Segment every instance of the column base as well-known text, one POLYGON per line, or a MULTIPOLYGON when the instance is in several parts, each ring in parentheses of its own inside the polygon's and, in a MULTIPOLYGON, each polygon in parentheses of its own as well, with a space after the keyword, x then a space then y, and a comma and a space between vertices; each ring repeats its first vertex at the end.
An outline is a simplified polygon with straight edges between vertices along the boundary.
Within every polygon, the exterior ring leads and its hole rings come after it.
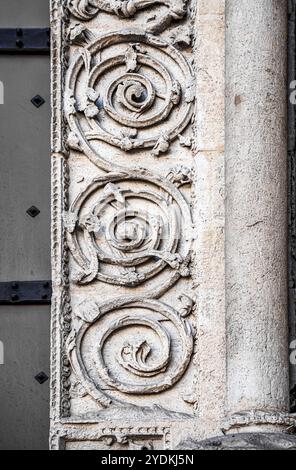
POLYGON ((296 434, 292 435, 281 433, 245 433, 239 434, 225 436, 214 438, 199 442, 191 440, 186 441, 178 446, 178 450, 204 450, 208 451, 215 450, 225 451, 236 450, 296 450, 296 434))
POLYGON ((296 432, 296 415, 278 411, 272 411, 252 410, 239 413, 236 413, 226 418, 223 424, 222 431, 224 434, 247 433, 256 433, 259 431, 261 433, 269 433, 296 432))

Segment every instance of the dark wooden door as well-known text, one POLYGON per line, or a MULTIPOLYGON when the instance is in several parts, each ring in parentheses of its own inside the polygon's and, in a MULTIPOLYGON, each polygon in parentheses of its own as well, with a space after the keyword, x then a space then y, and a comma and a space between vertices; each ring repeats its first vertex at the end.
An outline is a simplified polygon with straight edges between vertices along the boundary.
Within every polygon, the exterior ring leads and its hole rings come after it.
MULTIPOLYGON (((41 303, 27 299, 27 305, 22 305, 24 296, 30 297, 31 293, 23 293, 23 282, 50 280, 50 65, 49 54, 26 54, 26 28, 49 28, 49 0, 0 0, 0 29, 16 28, 16 45, 21 49, 19 53, 7 54, 0 48, 0 81, 3 85, 4 99, 0 105, 0 157, 1 161, 0 182, 0 213, 1 217, 0 232, 0 290, 0 340, 4 350, 4 357, 0 363, 0 449, 48 449, 49 410, 49 362, 49 341, 50 307, 45 296, 49 289, 41 287, 41 303), (13 283, 8 291, 3 288, 3 282, 13 283), (5 300, 11 295, 11 303, 4 306, 5 300)), ((32 286, 25 284, 29 291, 32 286)))

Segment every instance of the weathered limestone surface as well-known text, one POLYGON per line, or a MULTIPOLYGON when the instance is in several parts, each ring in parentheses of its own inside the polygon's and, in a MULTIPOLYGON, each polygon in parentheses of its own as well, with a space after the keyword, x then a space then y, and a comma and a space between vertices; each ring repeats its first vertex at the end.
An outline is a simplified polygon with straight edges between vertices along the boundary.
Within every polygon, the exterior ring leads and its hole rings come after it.
MULTIPOLYGON (((296 419, 289 414, 286 246, 287 207, 286 120, 285 93, 286 2, 282 0, 133 0, 119 1, 81 0, 52 0, 52 247, 53 263, 51 449, 161 449, 223 447, 268 447, 279 431, 294 430, 296 419), (223 433, 250 432, 257 434, 231 438, 202 442, 223 433)), ((290 439, 283 434, 277 446, 291 447, 290 439)))
POLYGON ((52 319, 52 389, 51 448, 157 448, 174 448, 181 441, 193 435, 200 439, 219 432, 225 401, 224 244, 224 1, 200 2, 182 0, 105 2, 72 0, 64 1, 52 0, 53 59, 53 183, 53 273, 54 293, 52 319))
POLYGON ((195 262, 193 268, 194 287, 197 293, 197 314, 198 328, 197 332, 198 362, 198 387, 199 391, 198 410, 201 424, 198 428, 198 434, 203 438, 219 433, 225 412, 226 355, 225 316, 225 186, 224 159, 225 127, 224 123, 225 107, 225 0, 211 1, 201 0, 197 3, 196 22, 196 39, 195 52, 197 65, 196 72, 196 119, 195 123, 196 145, 195 205, 194 210, 196 225, 195 262))
MULTIPOLYGON (((294 341, 296 337, 296 270, 296 258, 295 254, 296 244, 296 168, 296 113, 295 106, 291 100, 288 107, 288 152, 289 174, 289 329, 290 337, 289 342, 291 350, 290 352, 293 353, 294 341)), ((288 42, 289 46, 288 51, 288 79, 290 99, 294 90, 295 82, 296 60, 296 0, 290 0, 288 3, 288 9, 289 17, 288 28, 289 38, 288 42)), ((296 367, 291 362, 290 369, 290 404, 292 412, 296 413, 296 367)))
POLYGON ((226 2, 226 156, 226 303, 227 347, 227 407, 230 414, 245 411, 257 410, 289 412, 289 398, 287 315, 287 135, 286 109, 287 2, 283 0, 240 1, 230 0, 226 2))
POLYGON ((261 433, 238 434, 209 439, 201 442, 196 442, 192 440, 182 443, 178 446, 178 450, 191 450, 214 451, 237 451, 241 450, 246 451, 246 450, 251 451, 257 450, 261 451, 290 450, 296 450, 296 440, 295 436, 282 433, 265 433, 261 432, 261 433))

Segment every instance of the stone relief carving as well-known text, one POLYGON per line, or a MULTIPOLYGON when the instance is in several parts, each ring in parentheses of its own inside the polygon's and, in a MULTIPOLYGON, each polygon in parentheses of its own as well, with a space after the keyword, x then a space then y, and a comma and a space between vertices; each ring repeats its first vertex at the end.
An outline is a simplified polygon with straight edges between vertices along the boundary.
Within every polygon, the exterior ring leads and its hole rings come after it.
MULTIPOLYGON (((184 174, 178 168, 170 173, 171 183, 167 180, 153 175, 146 170, 112 173, 97 178, 83 191, 77 196, 65 218, 65 223, 68 233, 68 244, 72 254, 81 271, 77 281, 82 284, 90 283, 96 278, 107 283, 131 287, 136 286, 155 276, 167 267, 171 268, 168 279, 161 287, 161 291, 165 291, 181 276, 185 277, 190 275, 188 265, 190 260, 191 244, 193 230, 190 209, 184 197, 173 183, 184 184, 190 182, 188 169, 184 174)), ((158 288, 153 295, 157 295, 158 288)))
MULTIPOLYGON (((187 374, 194 355, 195 335, 194 323, 195 299, 190 296, 190 283, 176 290, 175 300, 162 298, 178 281, 189 277, 194 235, 190 201, 190 186, 194 178, 190 153, 193 141, 187 131, 194 116, 195 84, 193 68, 180 50, 190 45, 192 32, 178 30, 174 36, 175 47, 154 34, 164 30, 173 20, 186 18, 186 1, 125 1, 65 0, 60 26, 62 35, 54 38, 54 56, 56 61, 59 46, 62 62, 60 69, 55 65, 54 91, 55 106, 54 137, 55 150, 63 160, 61 175, 55 173, 54 178, 60 180, 63 194, 55 193, 55 198, 62 197, 63 201, 55 203, 55 257, 62 260, 63 272, 60 294, 54 312, 61 311, 61 338, 56 338, 56 347, 61 346, 59 371, 61 375, 61 387, 55 398, 59 403, 60 417, 71 419, 78 412, 70 409, 73 398, 83 414, 84 400, 90 400, 99 409, 139 407, 147 410, 147 405, 135 405, 133 398, 155 397, 152 408, 157 405, 158 396, 173 389, 187 374), (148 21, 145 31, 137 27, 100 34, 91 22, 99 20, 101 14, 136 19, 146 7, 155 5, 161 8, 156 20, 148 21), (186 164, 174 160, 171 145, 179 149, 180 155, 187 153, 186 164), (79 161, 88 161, 84 169, 73 182, 72 173, 79 161), (168 159, 167 170, 157 166, 161 155, 168 159), (100 300, 100 285, 108 286, 107 297, 100 300), (112 152, 119 151, 125 160, 119 163, 112 152), (139 162, 133 165, 129 157, 138 153, 139 162), (145 164, 146 158, 156 162, 153 169, 145 164), (84 289, 93 288, 91 301, 84 289)), ((129 433, 120 437, 111 432, 106 436, 95 436, 95 442, 102 446, 138 448, 151 447, 163 437, 139 436, 129 433)), ((184 403, 196 403, 196 399, 184 399, 180 393, 180 417, 184 409, 184 403)), ((55 21, 62 10, 57 6, 52 10, 55 21)), ((196 388, 195 376, 190 383, 196 388)))
POLYGON ((104 407, 116 402, 123 404, 127 403, 124 399, 120 400, 103 391, 103 389, 113 390, 129 395, 148 395, 160 393, 172 387, 184 374, 190 361, 193 351, 193 340, 194 336, 192 328, 186 317, 191 313, 187 310, 180 313, 162 302, 150 299, 140 298, 127 299, 123 298, 100 305, 93 303, 83 303, 78 309, 78 315, 81 321, 77 323, 68 340, 68 352, 73 370, 90 395, 104 407), (151 346, 144 335, 123 337, 121 332, 138 326, 143 327, 152 331, 155 337, 151 346), (111 361, 106 362, 105 355, 106 345, 119 330, 122 338, 114 340, 114 345, 110 346, 112 353, 111 361), (95 347, 91 362, 83 357, 86 348, 89 354, 95 347), (180 344, 179 351, 173 350, 172 341, 176 341, 180 344), (90 370, 93 364, 94 356, 96 373, 90 370), (170 330, 165 327, 164 320, 170 323, 170 330), (121 370, 114 363, 114 355, 121 370), (111 320, 102 321, 110 315, 111 320), (96 338, 95 344, 91 344, 94 337, 96 338), (132 376, 133 382, 126 381, 132 376), (112 367, 117 373, 112 373, 112 367))
POLYGON ((156 157, 168 151, 172 141, 179 137, 191 121, 194 108, 194 75, 191 67, 181 53, 160 38, 137 31, 123 31, 115 33, 110 33, 95 40, 79 54, 73 62, 68 74, 65 110, 70 129, 68 144, 72 149, 84 152, 93 162, 108 172, 111 164, 95 151, 93 144, 97 141, 105 142, 126 152, 137 149, 151 149, 151 154, 156 157), (81 83, 82 79, 84 84, 84 92, 81 98, 81 83))
POLYGON ((95 431, 89 430, 86 434, 76 429, 70 429, 63 432, 57 431, 51 435, 51 448, 55 450, 59 449, 68 450, 80 448, 86 450, 100 450, 104 449, 117 450, 163 450, 171 448, 171 437, 170 428, 164 425, 154 426, 121 426, 108 424, 107 426, 97 428, 95 431))
MULTIPOLYGON (((220 137, 212 137, 217 152, 208 148, 203 128, 197 140, 199 118, 195 120, 195 70, 199 69, 202 117, 217 132, 215 117, 223 114, 220 94, 212 91, 225 86, 218 71, 224 62, 223 36, 225 23, 223 3, 179 0, 51 0, 53 39, 52 43, 53 71, 53 252, 55 268, 52 332, 52 448, 78 449, 169 448, 181 441, 180 448, 274 448, 295 448, 295 438, 273 435, 229 437, 198 444, 193 440, 204 417, 203 412, 210 399, 203 401, 206 388, 198 387, 198 381, 213 382, 218 400, 223 403, 223 393, 217 392, 222 382, 204 361, 202 348, 206 345, 222 356, 224 352, 207 332, 214 325, 209 319, 210 304, 220 315, 223 309, 211 293, 217 286, 212 280, 216 275, 217 258, 215 251, 224 251, 215 232, 225 230, 219 221, 221 204, 207 204, 215 191, 223 188, 210 160, 219 160, 222 150, 220 137), (190 259, 194 260, 194 276, 198 270, 196 258, 203 263, 212 251, 213 257, 209 283, 205 283, 200 303, 203 315, 199 325, 199 343, 195 333, 196 301, 191 291, 199 289, 199 275, 190 283, 190 259), (202 159, 199 189, 209 193, 198 205, 196 191, 191 201, 189 184, 193 177, 191 166, 201 148, 209 150, 209 159, 202 159), (196 218, 202 222, 208 217, 212 220, 198 233, 209 241, 195 244, 207 253, 195 258, 190 207, 193 203, 196 208, 196 218), (209 113, 202 104, 212 92, 215 104, 209 113), (176 242, 174 235, 179 212, 181 215, 181 234, 176 242), (196 26, 202 26, 197 42, 196 26), (194 24, 196 9, 201 18, 194 24)), ((295 418, 285 413, 257 411, 230 416, 223 426, 223 433, 251 426, 278 426, 289 432, 295 432, 295 418)), ((220 421, 214 402, 211 417, 220 421)), ((217 163, 223 180, 224 165, 217 163)), ((206 260, 204 272, 210 266, 206 260)), ((216 278, 223 283, 221 273, 216 278)))
POLYGON ((106 446, 110 448, 110 450, 117 450, 114 448, 119 447, 123 449, 134 450, 154 450, 154 442, 155 438, 151 437, 150 441, 148 435, 146 440, 140 439, 142 437, 129 435, 117 437, 117 436, 111 435, 109 436, 104 436, 98 439, 98 442, 102 442, 106 446))
POLYGON ((157 33, 161 32, 170 25, 172 21, 180 20, 184 18, 187 12, 187 0, 111 0, 107 1, 99 0, 68 0, 68 8, 74 17, 82 21, 88 21, 95 17, 101 12, 110 13, 124 19, 134 17, 138 11, 148 8, 155 5, 163 5, 165 8, 165 12, 148 18, 146 29, 148 32, 157 33))

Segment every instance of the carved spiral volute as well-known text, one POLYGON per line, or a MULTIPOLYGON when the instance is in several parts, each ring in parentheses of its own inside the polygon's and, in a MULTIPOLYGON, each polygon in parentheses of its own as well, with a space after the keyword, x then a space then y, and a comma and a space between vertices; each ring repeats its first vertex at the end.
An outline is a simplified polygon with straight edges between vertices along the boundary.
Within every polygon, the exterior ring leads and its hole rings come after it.
POLYGON ((68 347, 72 365, 76 373, 81 379, 89 394, 103 406, 107 406, 112 402, 124 400, 117 394, 130 395, 148 395, 155 394, 168 390, 181 379, 187 368, 193 352, 193 332, 187 319, 188 311, 182 314, 162 302, 140 298, 131 300, 119 300, 100 305, 88 302, 80 306, 78 314, 81 319, 81 323, 74 335, 69 340, 68 347), (179 347, 173 348, 172 343, 178 341, 179 347), (105 388, 113 392, 104 392, 105 388))
POLYGON ((77 56, 68 77, 65 104, 71 133, 68 145, 73 146, 73 135, 76 142, 75 147, 82 150, 94 161, 104 168, 110 170, 110 163, 103 154, 106 144, 126 152, 136 149, 149 149, 153 156, 159 156, 168 150, 172 141, 180 136, 191 120, 194 107, 194 82, 192 69, 182 54, 176 49, 159 38, 138 32, 124 31, 104 36, 94 42, 77 56))
POLYGON ((156 279, 154 284, 148 286, 155 294, 173 284, 180 276, 187 277, 189 273, 189 264, 193 231, 190 211, 187 202, 173 182, 153 176, 145 170, 138 172, 111 174, 97 178, 78 196, 65 216, 69 247, 78 267, 76 282, 83 284, 88 284, 96 279, 114 285, 129 287, 134 287, 145 283, 163 272, 162 282, 156 279))

